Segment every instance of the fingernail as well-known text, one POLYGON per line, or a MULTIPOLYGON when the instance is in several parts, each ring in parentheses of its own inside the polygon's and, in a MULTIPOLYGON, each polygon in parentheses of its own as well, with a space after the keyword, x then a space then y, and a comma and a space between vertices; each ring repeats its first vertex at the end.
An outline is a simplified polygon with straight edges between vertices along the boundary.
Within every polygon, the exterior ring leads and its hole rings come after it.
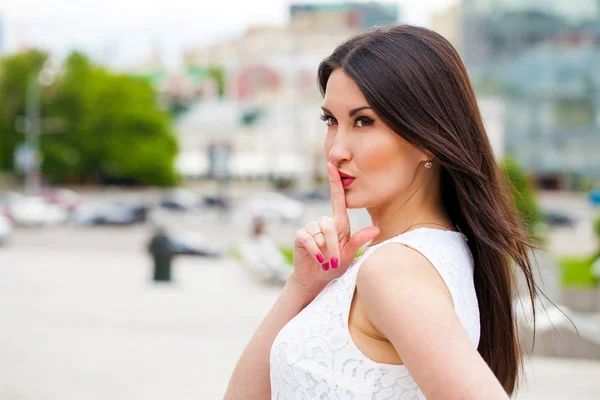
POLYGON ((324 258, 321 254, 317 254, 316 257, 316 258, 319 263, 323 263, 324 259, 324 258))
POLYGON ((322 263, 322 267, 325 271, 329 270, 329 263, 324 263, 323 265, 322 263))
POLYGON ((331 259, 331 267, 334 269, 338 268, 339 262, 339 260, 335 257, 331 259))

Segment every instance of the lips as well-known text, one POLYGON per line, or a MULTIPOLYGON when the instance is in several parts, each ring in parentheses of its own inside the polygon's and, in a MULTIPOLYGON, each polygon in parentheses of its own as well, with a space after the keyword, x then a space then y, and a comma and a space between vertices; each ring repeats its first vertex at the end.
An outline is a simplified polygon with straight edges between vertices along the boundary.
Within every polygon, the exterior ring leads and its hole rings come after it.
POLYGON ((339 171, 343 187, 346 188, 350 186, 354 181, 356 178, 352 176, 339 171))

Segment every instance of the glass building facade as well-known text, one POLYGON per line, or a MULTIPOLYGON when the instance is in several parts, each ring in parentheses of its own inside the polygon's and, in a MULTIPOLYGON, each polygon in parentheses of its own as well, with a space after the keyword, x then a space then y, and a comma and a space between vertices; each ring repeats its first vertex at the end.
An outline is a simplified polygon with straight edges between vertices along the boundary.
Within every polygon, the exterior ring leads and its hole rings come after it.
POLYGON ((481 93, 501 96, 505 103, 504 152, 513 156, 542 181, 561 186, 575 185, 579 177, 600 181, 600 1, 590 0, 549 2, 537 0, 463 0, 463 54, 477 91, 481 93))

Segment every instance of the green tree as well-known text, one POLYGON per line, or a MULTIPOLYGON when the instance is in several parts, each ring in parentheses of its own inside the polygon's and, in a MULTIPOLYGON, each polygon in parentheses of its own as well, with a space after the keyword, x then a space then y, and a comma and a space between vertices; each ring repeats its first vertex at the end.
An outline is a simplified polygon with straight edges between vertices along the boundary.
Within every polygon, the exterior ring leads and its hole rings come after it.
POLYGON ((41 69, 47 57, 44 53, 34 50, 24 53, 19 54, 4 58, 0 65, 0 169, 5 171, 12 170, 13 166, 13 156, 15 147, 24 141, 24 133, 17 129, 17 121, 25 115, 26 107, 26 94, 29 83, 41 69))
POLYGON ((210 66, 207 71, 209 76, 215 80, 217 87, 219 97, 222 98, 225 93, 225 71, 223 67, 215 66, 210 66))
POLYGON ((594 221, 593 228, 594 233, 598 242, 598 250, 594 258, 600 258, 600 216, 599 214, 594 221))
POLYGON ((538 204, 535 190, 522 167, 518 163, 517 161, 511 158, 506 158, 501 164, 501 169, 510 187, 518 209, 521 215, 526 228, 531 235, 536 235, 536 226, 542 219, 542 215, 538 204))
MULTIPOLYGON (((59 122, 56 134, 42 136, 41 145, 44 158, 42 168, 45 177, 54 182, 101 182, 111 180, 157 185, 170 185, 178 181, 174 166, 174 160, 178 151, 176 138, 172 131, 169 114, 159 108, 156 94, 150 84, 124 75, 114 73, 94 64, 82 53, 74 52, 67 59, 60 77, 53 86, 44 90, 42 98, 42 116, 59 122)), ((9 56, 8 62, 3 63, 3 72, 11 71, 15 68, 9 56)), ((10 118, 14 119, 18 113, 13 113, 10 118)), ((24 88, 20 87, 17 91, 23 93, 24 88)))

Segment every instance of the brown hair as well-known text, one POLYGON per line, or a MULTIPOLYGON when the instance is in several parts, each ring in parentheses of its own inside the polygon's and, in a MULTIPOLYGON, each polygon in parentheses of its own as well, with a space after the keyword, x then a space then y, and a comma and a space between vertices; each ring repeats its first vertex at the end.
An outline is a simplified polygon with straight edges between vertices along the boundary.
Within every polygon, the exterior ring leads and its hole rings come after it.
POLYGON ((516 293, 515 275, 518 267, 525 277, 533 308, 536 289, 533 279, 529 250, 532 246, 507 185, 498 167, 482 121, 475 95, 465 68, 457 52, 449 42, 437 33, 423 28, 403 25, 393 27, 377 28, 354 37, 337 47, 332 54, 321 63, 318 70, 318 81, 322 95, 333 70, 342 69, 357 84, 369 104, 389 127, 414 146, 435 156, 441 166, 441 192, 445 207, 454 224, 459 226, 466 236, 474 259, 474 283, 480 310, 481 337, 478 350, 508 394, 512 394, 516 387, 521 365, 521 347, 519 343, 512 298, 516 293))

